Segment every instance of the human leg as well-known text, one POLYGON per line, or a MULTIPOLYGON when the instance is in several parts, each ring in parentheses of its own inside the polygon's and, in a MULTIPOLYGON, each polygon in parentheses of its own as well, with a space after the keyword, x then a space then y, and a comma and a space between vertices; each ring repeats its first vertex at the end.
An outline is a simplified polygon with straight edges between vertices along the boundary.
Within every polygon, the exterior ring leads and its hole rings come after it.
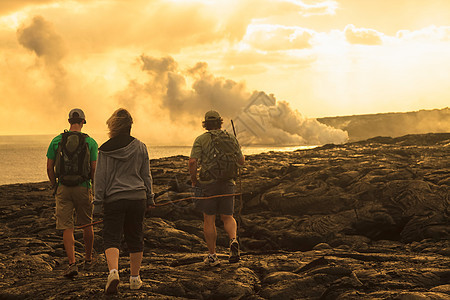
MULTIPOLYGON (((230 239, 230 251, 229 262, 232 263, 238 262, 240 257, 239 248, 239 244, 237 240, 237 224, 235 218, 233 217, 234 209, 234 196, 228 196, 222 198, 219 204, 219 211, 221 215, 221 218, 224 224, 224 228, 228 235, 230 239)), ((221 185, 222 193, 225 194, 235 194, 235 187, 234 183, 230 182, 226 182, 221 185)))
POLYGON ((85 260, 87 261, 91 261, 92 259, 92 253, 94 241, 94 233, 93 226, 89 226, 83 229, 83 236, 85 248, 85 260))
POLYGON ((114 202, 104 204, 104 217, 103 238, 105 251, 105 255, 107 260, 108 268, 110 271, 105 289, 105 294, 113 294, 118 292, 119 278, 118 266, 119 256, 119 251, 123 229, 124 215, 124 204, 122 200, 119 200, 114 202))
POLYGON ((204 213, 204 234, 206 243, 210 254, 215 254, 216 252, 216 245, 217 233, 215 223, 215 215, 209 215, 204 213))
POLYGON ((127 244, 128 248, 130 252, 130 276, 135 277, 139 276, 139 275, 143 254, 144 243, 143 230, 143 222, 145 217, 146 203, 146 199, 140 200, 127 200, 125 217, 124 222, 124 230, 125 240, 127 244))
POLYGON ((109 271, 114 270, 118 270, 119 253, 119 249, 117 248, 109 248, 105 250, 105 254, 107 261, 109 271))
POLYGON ((139 273, 143 256, 143 252, 133 252, 135 253, 130 253, 130 289, 135 290, 140 289, 143 283, 140 277, 139 273))
POLYGON ((225 231, 226 231, 230 239, 236 239, 237 225, 236 221, 232 215, 225 215, 221 214, 221 219, 223 222, 225 231))
MULTIPOLYGON (((76 213, 76 225, 84 225, 92 223, 93 201, 92 190, 82 186, 73 187, 73 191, 72 195, 74 206, 76 213)), ((94 240, 94 232, 92 226, 84 227, 83 233, 83 237, 85 248, 85 261, 92 261, 92 252, 94 240)))
POLYGON ((74 222, 73 218, 74 206, 72 199, 73 188, 62 185, 58 187, 57 193, 55 197, 56 203, 56 229, 63 229, 63 242, 67 257, 70 265, 75 263, 74 236, 74 222))
POLYGON ((63 233, 63 242, 67 257, 68 257, 69 265, 65 271, 64 272, 64 276, 70 278, 75 277, 78 273, 78 268, 76 264, 74 244, 74 236, 73 234, 74 230, 72 229, 65 229, 63 233))
POLYGON ((109 269, 118 269, 119 248, 120 248, 123 230, 125 214, 125 206, 124 200, 120 200, 109 203, 104 203, 103 238, 105 253, 108 261, 108 265, 109 269))
POLYGON ((105 250, 105 254, 108 266, 108 268, 110 272, 108 276, 108 279, 105 288, 105 293, 108 294, 114 294, 118 292, 118 286, 120 281, 119 278, 118 266, 119 254, 119 249, 117 248, 109 248, 105 250))
POLYGON ((143 256, 143 252, 136 252, 134 253, 130 253, 130 275, 133 276, 138 276, 139 274, 140 269, 143 256))
POLYGON ((230 240, 230 251, 229 262, 233 263, 239 261, 240 254, 239 251, 239 244, 236 238, 237 225, 235 220, 233 216, 231 215, 221 215, 221 218, 224 224, 224 228, 227 233, 228 233, 230 240))
POLYGON ((74 264, 75 262, 75 254, 74 243, 75 245, 74 238, 74 229, 72 228, 70 229, 65 229, 63 232, 63 242, 67 257, 68 257, 69 264, 74 264))
MULTIPOLYGON (((218 199, 211 198, 213 199, 201 199, 197 200, 196 208, 203 212, 204 218, 204 234, 209 253, 207 257, 205 258, 204 263, 209 266, 215 266, 221 263, 220 262, 216 254, 216 246, 217 232, 215 224, 215 220, 218 208, 218 199)), ((203 185, 201 187, 202 191, 202 195, 196 195, 199 196, 208 197, 217 194, 215 190, 216 183, 211 184, 203 185)))

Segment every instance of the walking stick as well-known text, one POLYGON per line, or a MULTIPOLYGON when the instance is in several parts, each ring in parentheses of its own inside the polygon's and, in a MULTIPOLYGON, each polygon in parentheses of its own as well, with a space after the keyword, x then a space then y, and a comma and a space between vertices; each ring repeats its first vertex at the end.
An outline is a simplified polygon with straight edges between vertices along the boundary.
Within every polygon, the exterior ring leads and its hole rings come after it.
MULTIPOLYGON (((238 220, 239 218, 238 228, 239 230, 239 224, 242 223, 241 216, 241 212, 243 207, 242 190, 242 183, 241 172, 241 168, 238 168, 238 172, 239 190, 239 198, 240 202, 238 208, 238 220)), ((232 127, 234 135, 236 138, 237 140, 237 137, 233 120, 231 120, 232 127)))
MULTIPOLYGON (((161 203, 157 203, 153 206, 152 207, 154 208, 162 206, 192 199, 199 199, 203 200, 229 196, 234 196, 241 195, 238 193, 235 193, 231 194, 223 194, 210 196, 202 197, 189 197, 161 203)), ((95 221, 95 222, 83 225, 77 227, 77 229, 82 229, 87 227, 96 225, 104 222, 102 221, 104 220, 98 220, 100 221, 95 221)))

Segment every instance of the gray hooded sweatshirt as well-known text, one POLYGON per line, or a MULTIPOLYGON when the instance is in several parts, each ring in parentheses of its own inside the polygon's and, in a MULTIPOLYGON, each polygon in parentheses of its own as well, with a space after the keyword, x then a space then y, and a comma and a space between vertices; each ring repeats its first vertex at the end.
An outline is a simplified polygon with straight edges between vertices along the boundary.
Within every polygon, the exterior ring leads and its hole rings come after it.
POLYGON ((147 205, 154 205, 152 183, 149 158, 146 145, 137 139, 133 138, 131 142, 124 146, 116 149, 112 149, 103 150, 100 146, 95 175, 94 186, 95 196, 94 205, 100 205, 123 199, 130 200, 140 200, 147 199, 147 205))

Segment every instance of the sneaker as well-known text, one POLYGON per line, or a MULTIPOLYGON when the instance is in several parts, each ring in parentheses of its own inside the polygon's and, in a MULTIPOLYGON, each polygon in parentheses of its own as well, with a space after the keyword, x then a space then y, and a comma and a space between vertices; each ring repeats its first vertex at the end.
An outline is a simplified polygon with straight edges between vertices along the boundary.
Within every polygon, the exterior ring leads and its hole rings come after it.
POLYGON ((143 283, 140 277, 140 276, 135 277, 131 276, 130 277, 130 289, 132 290, 136 290, 140 289, 143 283))
POLYGON ((71 278, 77 275, 78 275, 78 268, 76 264, 77 263, 72 263, 74 264, 69 264, 68 268, 66 269, 64 273, 64 277, 71 278))
POLYGON ((220 262, 216 254, 208 254, 208 255, 204 260, 205 265, 210 266, 216 266, 220 264, 220 262))
POLYGON ((119 278, 119 274, 117 270, 112 270, 114 271, 110 272, 105 289, 105 293, 108 294, 114 294, 118 293, 119 278))
POLYGON ((239 243, 238 243, 237 239, 232 239, 230 242, 230 251, 229 262, 231 263, 235 263, 239 261, 240 259, 239 243))

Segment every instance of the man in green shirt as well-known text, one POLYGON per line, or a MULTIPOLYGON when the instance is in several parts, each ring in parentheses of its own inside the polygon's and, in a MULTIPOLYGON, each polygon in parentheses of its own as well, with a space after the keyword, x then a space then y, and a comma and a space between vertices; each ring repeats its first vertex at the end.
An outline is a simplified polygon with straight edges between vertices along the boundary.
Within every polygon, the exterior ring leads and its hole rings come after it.
MULTIPOLYGON (((229 148, 228 152, 234 154, 224 159, 229 159, 230 166, 233 162, 235 166, 243 166, 244 162, 244 158, 237 140, 234 136, 221 129, 223 121, 218 112, 214 111, 208 111, 203 122, 203 126, 207 131, 195 139, 189 161, 189 171, 193 188, 202 191, 195 196, 201 196, 205 197, 231 194, 235 194, 235 187, 234 178, 225 176, 226 179, 220 178, 219 173, 228 167, 223 167, 219 171, 211 169, 212 164, 216 166, 222 164, 217 162, 219 155, 211 155, 213 148, 213 143, 225 144, 224 148, 229 148), (197 168, 199 164, 201 168, 199 179, 197 177, 197 168)), ((216 214, 220 214, 222 220, 224 224, 224 228, 230 239, 230 253, 229 262, 234 263, 239 261, 239 244, 237 240, 237 225, 233 216, 234 210, 234 196, 225 196, 223 197, 215 197, 207 199, 198 199, 196 202, 196 208, 203 212, 204 218, 204 234, 209 252, 209 254, 204 261, 207 265, 214 266, 220 263, 216 254, 216 243, 217 235, 215 223, 216 214)), ((224 165, 227 166, 226 160, 224 165)))
MULTIPOLYGON (((47 174, 50 182, 57 192, 55 193, 56 207, 56 228, 63 230, 63 240, 64 246, 69 262, 69 266, 63 275, 67 277, 72 277, 78 274, 78 269, 75 258, 74 223, 74 212, 76 212, 76 225, 83 225, 92 223, 93 201, 91 186, 91 181, 94 177, 98 152, 98 145, 95 140, 87 135, 84 137, 88 147, 88 153, 84 154, 89 157, 88 167, 90 170, 89 178, 86 180, 74 185, 67 185, 62 182, 57 182, 55 171, 55 164, 57 159, 58 147, 63 139, 63 134, 59 134, 51 142, 48 148, 47 155, 47 174)), ((80 109, 75 108, 70 111, 68 120, 70 124, 69 132, 81 132, 83 126, 86 122, 84 112, 80 109)), ((83 232, 83 236, 85 247, 85 267, 90 267, 92 260, 92 253, 94 238, 93 226, 87 226, 83 232)))

